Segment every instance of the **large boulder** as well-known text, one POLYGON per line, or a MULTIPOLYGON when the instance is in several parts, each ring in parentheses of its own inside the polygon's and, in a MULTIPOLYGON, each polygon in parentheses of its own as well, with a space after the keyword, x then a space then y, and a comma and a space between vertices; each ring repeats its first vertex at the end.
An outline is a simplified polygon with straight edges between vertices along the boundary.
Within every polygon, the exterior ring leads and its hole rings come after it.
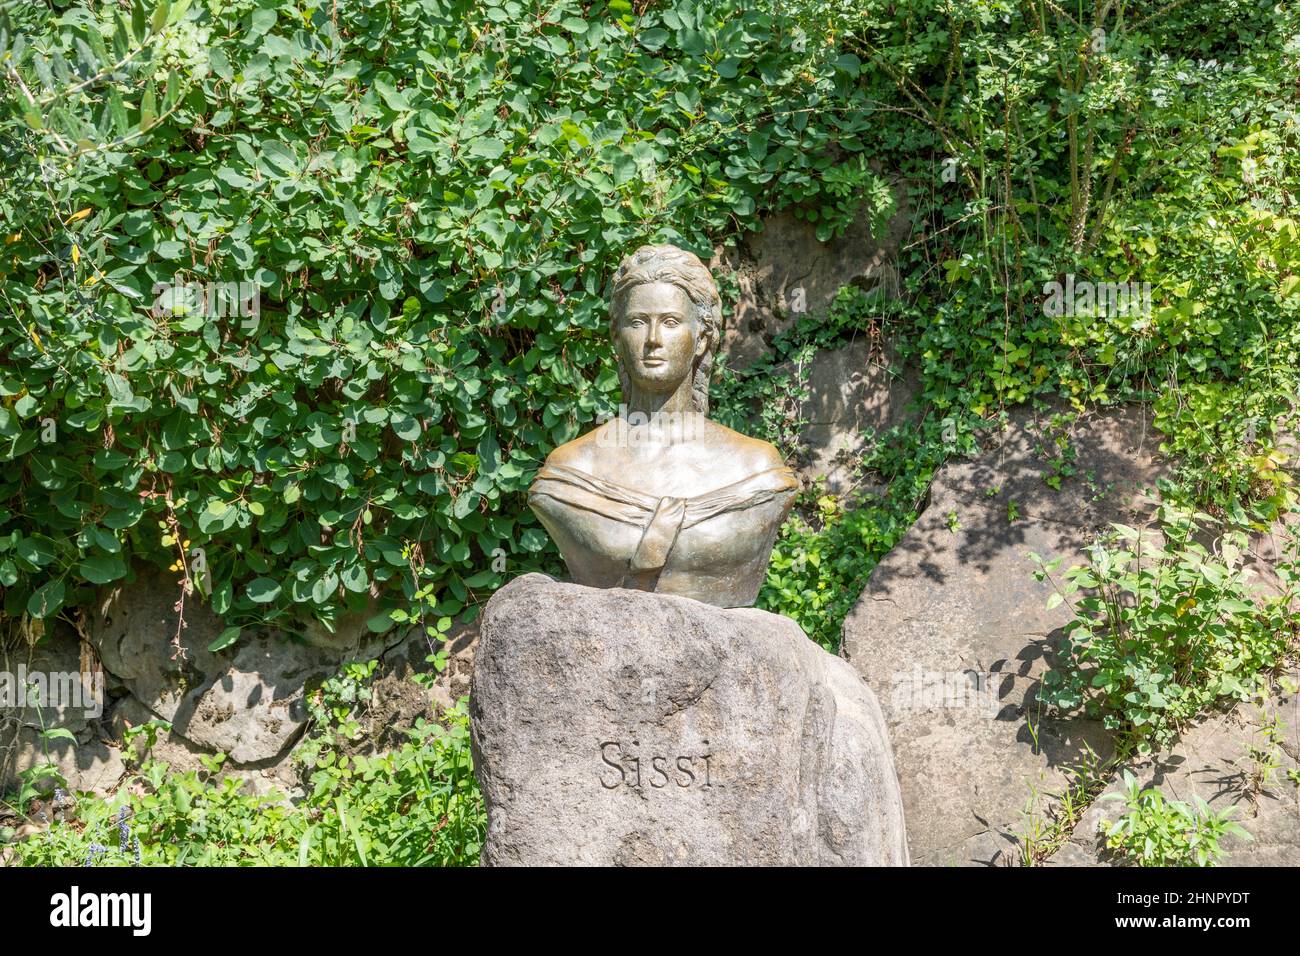
POLYGON ((484 864, 808 864, 906 865, 907 853, 898 789, 882 718, 873 696, 848 666, 809 641, 791 620, 754 609, 723 609, 675 596, 617 589, 592 589, 529 573, 501 589, 485 608, 473 679, 471 711, 475 765, 489 815, 484 864))
POLYGON ((1048 719, 1035 694, 1070 614, 1065 606, 1047 609, 1052 585, 1034 580, 1031 553, 1069 566, 1111 521, 1142 525, 1152 514, 1152 498, 1144 493, 1163 472, 1146 412, 1132 405, 1110 413, 1079 418, 1057 410, 1018 410, 976 457, 950 461, 935 475, 928 507, 900 543, 879 563, 844 627, 844 654, 880 699, 890 729, 909 827, 912 861, 926 866, 1016 863, 1025 807, 1035 795, 1064 790, 1071 769, 1090 760, 1089 749, 1104 759, 1111 751, 1109 738, 1097 721, 1048 719))

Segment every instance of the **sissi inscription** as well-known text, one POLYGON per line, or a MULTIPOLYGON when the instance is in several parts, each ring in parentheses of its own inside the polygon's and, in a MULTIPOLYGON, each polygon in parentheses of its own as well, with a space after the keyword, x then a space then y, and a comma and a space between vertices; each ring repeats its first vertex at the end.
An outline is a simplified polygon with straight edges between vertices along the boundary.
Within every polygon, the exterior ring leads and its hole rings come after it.
POLYGON ((641 743, 634 738, 628 747, 618 740, 599 743, 601 761, 606 767, 599 771, 599 779, 603 789, 614 790, 624 786, 639 791, 647 784, 654 789, 665 789, 674 785, 678 788, 708 790, 721 785, 713 783, 711 761, 713 755, 708 752, 709 740, 702 740, 706 753, 698 755, 662 753, 644 754, 640 752, 641 743))

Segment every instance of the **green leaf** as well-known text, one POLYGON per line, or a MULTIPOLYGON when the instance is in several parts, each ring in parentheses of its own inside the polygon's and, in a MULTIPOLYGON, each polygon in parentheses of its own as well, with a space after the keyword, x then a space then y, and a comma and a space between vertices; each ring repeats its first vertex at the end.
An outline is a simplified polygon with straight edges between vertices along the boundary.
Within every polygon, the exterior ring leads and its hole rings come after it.
POLYGON ((491 137, 476 137, 469 145, 466 151, 468 156, 492 160, 500 157, 506 151, 506 144, 499 140, 491 137))
POLYGON ((78 567, 79 574, 86 580, 94 584, 105 584, 125 576, 127 572, 126 562, 118 555, 96 555, 85 558, 78 567))
POLYGON ((217 652, 229 647, 237 642, 242 632, 242 628, 236 626, 232 626, 224 629, 215 640, 208 645, 208 650, 212 652, 217 652))
POLYGON ((62 580, 57 579, 48 582, 37 589, 30 597, 26 605, 27 611, 33 618, 43 619, 51 616, 61 608, 65 597, 65 587, 62 580))
POLYGON ((275 600, 281 593, 281 585, 276 581, 268 577, 258 577, 249 583, 244 592, 251 601, 261 604, 269 603, 275 600))

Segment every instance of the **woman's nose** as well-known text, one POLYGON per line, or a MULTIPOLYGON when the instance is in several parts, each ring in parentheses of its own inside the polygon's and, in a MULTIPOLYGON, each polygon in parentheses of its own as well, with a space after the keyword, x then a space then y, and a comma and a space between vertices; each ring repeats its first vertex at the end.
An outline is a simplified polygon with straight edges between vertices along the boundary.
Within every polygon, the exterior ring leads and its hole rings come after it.
POLYGON ((658 348, 661 344, 661 327, 659 321, 655 319, 651 319, 648 325, 647 331, 646 344, 647 349, 658 348))

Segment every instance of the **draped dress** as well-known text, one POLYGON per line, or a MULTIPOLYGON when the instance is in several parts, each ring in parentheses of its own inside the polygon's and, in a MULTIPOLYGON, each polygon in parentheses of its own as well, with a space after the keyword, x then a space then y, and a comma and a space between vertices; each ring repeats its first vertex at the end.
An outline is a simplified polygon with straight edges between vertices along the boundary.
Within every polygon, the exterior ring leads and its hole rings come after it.
POLYGON ((575 583, 598 587, 624 587, 685 596, 722 607, 751 606, 758 595, 775 538, 799 488, 799 480, 788 466, 770 468, 724 486, 691 497, 655 496, 564 465, 547 464, 539 471, 529 491, 529 503, 558 546, 575 583))

